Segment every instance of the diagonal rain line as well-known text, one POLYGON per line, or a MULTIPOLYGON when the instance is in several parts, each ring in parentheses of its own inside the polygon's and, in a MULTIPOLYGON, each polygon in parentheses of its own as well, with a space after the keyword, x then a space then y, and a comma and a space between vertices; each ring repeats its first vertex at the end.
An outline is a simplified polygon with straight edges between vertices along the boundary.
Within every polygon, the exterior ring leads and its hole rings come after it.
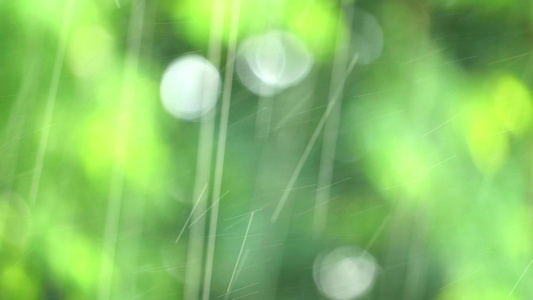
POLYGON ((510 299, 511 296, 514 291, 518 285, 519 283, 525 275, 528 270, 533 262, 533 258, 529 263, 526 268, 521 275, 515 284, 510 292, 506 298, 506 300, 510 299))
MULTIPOLYGON (((339 101, 339 103, 331 113, 331 117, 327 119, 324 130, 322 150, 318 178, 315 202, 315 207, 313 219, 313 227, 315 234, 322 232, 326 226, 328 207, 328 201, 330 197, 331 185, 333 177, 335 155, 337 144, 342 101, 339 101)), ((339 11, 340 16, 339 18, 336 49, 336 54, 332 70, 332 74, 330 85, 330 98, 335 91, 335 86, 339 81, 339 93, 343 95, 345 82, 348 75, 347 70, 352 70, 357 62, 357 56, 353 57, 347 68, 345 67, 348 60, 348 52, 344 43, 350 43, 348 34, 347 41, 343 41, 340 37, 345 26, 345 22, 352 25, 353 11, 353 5, 347 3, 347 0, 342 0, 339 11), (343 14, 343 8, 349 5, 346 15, 346 21, 344 21, 343 14)))
POLYGON ((453 117, 447 120, 431 130, 421 136, 420 138, 423 138, 433 132, 446 124, 451 121, 458 117, 461 114, 458 114, 453 117))
POLYGON ((237 269, 239 265, 240 261, 249 232, 252 222, 255 212, 256 211, 253 211, 250 216, 250 217, 246 230, 245 234, 239 253, 235 266, 226 291, 227 292, 227 296, 228 298, 230 293, 237 269))
MULTIPOLYGON (((339 88, 332 98, 327 107, 317 126, 302 155, 289 181, 271 218, 272 223, 276 222, 282 209, 285 204, 296 181, 320 133, 325 124, 328 117, 336 103, 338 98, 340 95, 340 90, 339 88)), ((350 73, 351 69, 345 74, 345 77, 350 73)), ((354 56, 358 57, 358 53, 354 56)), ((352 70, 355 65, 353 63, 352 70)))
POLYGON ((195 223, 199 220, 210 210, 216 205, 218 204, 220 200, 230 192, 228 191, 225 193, 218 199, 208 208, 199 216, 193 221, 189 224, 188 228, 192 227, 195 223))
POLYGON ((177 238, 175 242, 176 245, 184 232, 187 227, 188 222, 189 222, 192 217, 195 210, 204 194, 207 187, 207 183, 202 190, 200 194, 197 199, 197 200, 192 209, 184 225, 177 238))
MULTIPOLYGON (((241 291, 250 287, 255 286, 259 284, 257 281, 256 283, 245 286, 234 290, 229 293, 225 293, 218 296, 217 298, 219 298, 238 291, 241 291)), ((249 249, 246 250, 248 251, 244 254, 243 263, 244 263, 246 256, 247 253, 249 253, 249 249)))

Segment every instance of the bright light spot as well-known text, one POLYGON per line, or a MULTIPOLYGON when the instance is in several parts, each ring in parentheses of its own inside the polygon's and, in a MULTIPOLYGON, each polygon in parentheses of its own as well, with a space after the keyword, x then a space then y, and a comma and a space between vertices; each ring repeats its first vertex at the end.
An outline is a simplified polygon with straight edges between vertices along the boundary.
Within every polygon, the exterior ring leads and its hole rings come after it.
POLYGON ((189 55, 178 59, 169 65, 162 78, 160 89, 162 103, 166 111, 176 118, 187 120, 193 120, 199 118, 210 110, 215 106, 220 91, 221 81, 218 71, 212 64, 202 57, 197 55, 189 55))
POLYGON ((526 85, 516 78, 510 75, 505 74, 498 77, 491 83, 494 90, 491 94, 494 102, 494 107, 496 115, 501 125, 506 129, 513 133, 522 133, 527 132, 531 123, 533 112, 533 107, 530 93, 526 85))
POLYGON ((354 12, 352 19, 351 36, 350 38, 352 51, 359 54, 357 63, 362 64, 369 64, 381 56, 383 48, 383 32, 377 20, 370 14, 362 10, 358 10, 354 12))
POLYGON ((273 31, 268 33, 251 37, 243 42, 239 49, 237 57, 236 66, 237 73, 241 81, 248 89, 257 94, 266 96, 275 94, 288 87, 295 85, 305 78, 311 68, 313 63, 313 59, 312 55, 305 45, 295 36, 287 32, 273 31))
POLYGON ((475 164, 480 171, 486 174, 493 174, 501 168, 507 160, 509 155, 509 139, 505 129, 500 124, 492 106, 487 103, 486 99, 483 97, 466 107, 466 112, 464 116, 466 120, 466 131, 468 144, 472 158, 475 164))
POLYGON ((370 290, 374 282, 378 267, 373 257, 365 251, 358 248, 350 247, 341 247, 319 257, 315 260, 314 267, 314 279, 321 293, 330 299, 340 300, 357 298, 363 295, 370 290))
POLYGON ((111 60, 112 56, 113 48, 112 44, 113 40, 112 36, 103 28, 99 26, 91 26, 89 27, 83 27, 75 31, 73 35, 72 40, 69 46, 68 55, 69 65, 73 72, 80 77, 86 77, 95 75, 104 70, 111 60))

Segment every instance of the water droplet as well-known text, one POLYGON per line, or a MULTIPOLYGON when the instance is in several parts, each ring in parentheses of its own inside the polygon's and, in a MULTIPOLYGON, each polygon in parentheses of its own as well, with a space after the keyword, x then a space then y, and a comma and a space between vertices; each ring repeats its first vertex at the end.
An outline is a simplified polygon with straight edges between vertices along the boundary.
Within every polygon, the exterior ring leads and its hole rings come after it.
POLYGON ((275 94, 290 86, 294 86, 306 77, 310 70, 313 63, 312 55, 305 45, 294 35, 286 32, 278 31, 272 31, 264 34, 251 37, 244 41, 239 48, 236 63, 236 71, 242 83, 255 94, 267 96, 275 94))
POLYGON ((166 111, 175 117, 184 120, 194 120, 202 116, 214 107, 220 93, 221 80, 218 71, 209 61, 198 55, 187 55, 172 62, 165 72, 161 81, 160 90, 162 103, 166 111))
POLYGON ((370 290, 374 282, 378 267, 373 257, 365 251, 361 249, 353 247, 341 247, 322 255, 315 260, 314 267, 314 279, 321 293, 330 299, 340 300, 357 298, 363 295, 370 290))

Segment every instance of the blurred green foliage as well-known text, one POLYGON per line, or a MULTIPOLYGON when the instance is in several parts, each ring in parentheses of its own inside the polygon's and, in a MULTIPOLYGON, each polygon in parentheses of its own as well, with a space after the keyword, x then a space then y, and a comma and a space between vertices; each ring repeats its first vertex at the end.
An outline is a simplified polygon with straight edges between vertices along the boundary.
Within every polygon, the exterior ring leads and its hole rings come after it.
MULTIPOLYGON (((313 265, 318 254, 347 244, 363 248, 374 257, 380 268, 374 287, 363 299, 531 299, 533 295, 533 270, 528 270, 533 254, 531 223, 532 133, 533 104, 531 95, 533 64, 531 35, 533 6, 526 0, 343 1, 317 0, 272 1, 242 0, 237 41, 272 28, 283 28, 300 38, 315 55, 315 64, 309 76, 300 84, 266 100, 272 102, 271 135, 264 140, 256 136, 258 98, 234 78, 223 176, 218 229, 210 300, 225 294, 245 235, 249 212, 257 210, 246 244, 247 257, 231 297, 254 299, 322 299, 313 279, 313 265), (323 135, 310 154, 277 223, 269 220, 327 104, 337 43, 347 47, 351 30, 347 12, 356 6, 374 15, 383 29, 383 56, 368 65, 357 64, 345 82, 326 229, 318 235, 312 228, 323 135)), ((187 260, 188 230, 177 244, 175 241, 195 204, 193 197, 201 122, 175 121, 160 105, 158 85, 166 66, 176 58, 191 52, 208 57, 214 0, 145 1, 59 0, 0 1, 0 299, 182 299, 186 288, 186 271, 203 268, 203 262, 187 260)), ((223 58, 219 70, 224 75, 234 0, 221 0, 223 58)), ((220 104, 214 115, 219 118, 220 104)))

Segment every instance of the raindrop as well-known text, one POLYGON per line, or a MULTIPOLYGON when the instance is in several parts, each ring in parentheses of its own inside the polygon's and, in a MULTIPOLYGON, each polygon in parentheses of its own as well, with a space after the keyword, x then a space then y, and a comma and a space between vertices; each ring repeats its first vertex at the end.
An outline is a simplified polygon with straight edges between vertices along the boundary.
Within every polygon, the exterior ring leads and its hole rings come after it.
POLYGON ((314 280, 321 293, 329 299, 342 300, 352 299, 360 297, 367 293, 373 285, 378 267, 373 257, 365 251, 361 249, 353 247, 341 247, 320 256, 315 260, 314 267, 314 280))
POLYGON ((313 58, 311 53, 302 41, 292 34, 280 31, 272 31, 264 34, 253 36, 244 41, 239 48, 236 63, 236 71, 242 83, 255 94, 266 96, 272 95, 277 93, 288 87, 296 85, 308 75, 313 63, 313 58))
POLYGON ((160 89, 161 99, 163 105, 166 111, 175 117, 184 120, 196 120, 214 107, 220 93, 221 80, 218 71, 209 61, 198 55, 187 55, 172 62, 165 72, 161 81, 160 89))

